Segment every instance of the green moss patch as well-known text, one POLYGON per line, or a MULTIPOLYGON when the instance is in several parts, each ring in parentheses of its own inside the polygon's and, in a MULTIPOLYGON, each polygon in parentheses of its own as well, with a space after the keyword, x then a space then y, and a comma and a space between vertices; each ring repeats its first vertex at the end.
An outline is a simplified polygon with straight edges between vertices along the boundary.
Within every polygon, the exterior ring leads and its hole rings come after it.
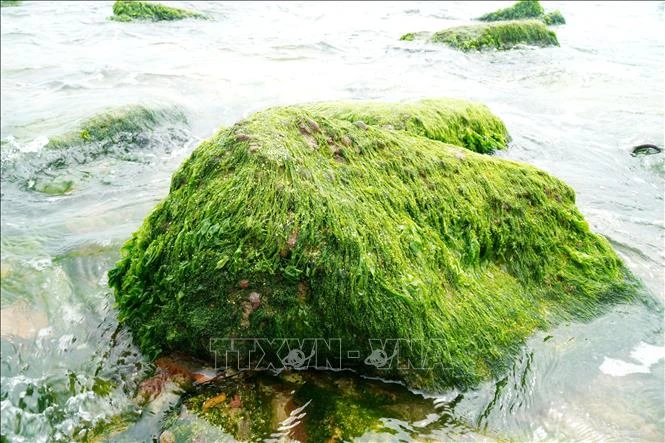
POLYGON ((400 39, 402 41, 408 41, 421 40, 426 39, 431 34, 427 32, 416 32, 414 33, 408 33, 401 36, 400 39))
MULTIPOLYGON (((330 118, 351 122, 360 127, 372 126, 389 131, 403 131, 410 135, 423 136, 430 139, 459 146, 480 153, 487 153, 504 148, 508 141, 508 133, 502 121, 492 114, 486 106, 464 100, 425 100, 403 103, 397 106, 393 103, 363 102, 343 102, 308 105, 312 111, 330 118)), ((348 139, 341 140, 348 144, 348 139)))
POLYGON ((113 15, 111 19, 119 21, 151 20, 154 21, 170 21, 191 18, 208 18, 203 14, 193 11, 166 6, 158 3, 151 3, 142 1, 126 0, 117 0, 113 6, 113 15))
MULTIPOLYGON (((175 350, 208 357, 211 337, 306 337, 340 338, 345 350, 357 350, 363 356, 371 355, 370 339, 409 339, 389 366, 379 370, 343 355, 341 364, 365 373, 403 380, 411 387, 431 389, 471 384, 501 372, 527 336, 562 319, 589 319, 605 306, 632 296, 625 269, 605 239, 592 233, 575 205, 574 191, 559 180, 531 166, 474 152, 488 152, 507 140, 505 126, 481 104, 443 99, 398 104, 318 104, 275 108, 259 112, 203 142, 173 176, 169 196, 158 205, 123 248, 121 260, 109 274, 122 324, 130 328, 139 347, 150 356, 175 350)), ((317 358, 336 357, 334 350, 320 350, 317 358)))
POLYGON ((548 29, 542 22, 534 20, 524 21, 520 20, 477 25, 462 26, 448 29, 436 33, 431 37, 431 42, 442 43, 464 51, 487 49, 491 48, 501 50, 511 49, 518 45, 549 46, 559 46, 555 32, 548 29))

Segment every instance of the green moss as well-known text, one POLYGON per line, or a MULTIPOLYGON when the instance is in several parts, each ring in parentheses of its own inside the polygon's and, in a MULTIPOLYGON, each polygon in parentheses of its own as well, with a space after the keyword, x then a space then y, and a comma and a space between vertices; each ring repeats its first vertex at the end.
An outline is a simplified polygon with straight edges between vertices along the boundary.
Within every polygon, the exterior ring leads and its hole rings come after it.
POLYGON ((556 11, 551 12, 544 15, 542 19, 546 25, 559 25, 564 24, 566 23, 564 18, 560 12, 560 11, 556 10, 556 11))
POLYGON ((83 122, 79 129, 62 135, 51 138, 46 146, 47 149, 56 149, 93 142, 112 141, 120 137, 134 139, 144 132, 149 131, 167 122, 181 121, 186 123, 186 119, 180 111, 173 109, 149 109, 142 106, 132 105, 113 109, 95 116, 83 122))
POLYGON ((156 3, 151 3, 142 1, 128 0, 117 0, 113 6, 113 15, 111 19, 124 22, 139 20, 166 21, 179 20, 189 18, 207 18, 204 14, 179 8, 175 8, 156 3))
POLYGON ((543 9, 538 0, 520 0, 511 7, 498 10, 494 12, 483 15, 477 20, 486 21, 496 21, 513 20, 537 18, 545 14, 543 9))
MULTIPOLYGON (((409 370, 395 365, 378 373, 422 389, 472 384, 503 370, 526 336, 563 318, 589 318, 609 304, 632 296, 624 267, 605 239, 593 234, 575 206, 574 191, 559 180, 531 166, 488 156, 439 141, 437 134, 456 134, 454 138, 466 145, 465 133, 482 134, 488 144, 475 149, 486 153, 505 138, 505 129, 482 105, 446 100, 426 100, 409 104, 306 105, 271 109, 260 112, 203 142, 173 176, 169 196, 159 204, 123 248, 123 257, 108 277, 115 291, 120 320, 133 331, 134 340, 150 356, 177 349, 207 357, 211 337, 340 337, 345 348, 370 355, 369 338, 423 340, 399 351, 400 362, 437 363, 431 370, 409 370), (247 300, 251 292, 260 293, 260 305, 254 311, 247 300), (422 125, 409 125, 415 115, 422 125)), ((377 373, 368 367, 343 357, 342 365, 367 373, 377 373)), ((472 134, 470 148, 479 140, 472 134)))
POLYGON ((526 21, 512 21, 488 24, 463 26, 447 29, 434 34, 431 40, 437 43, 444 43, 464 51, 492 48, 503 50, 512 48, 520 44, 524 44, 540 46, 558 46, 558 41, 555 32, 548 29, 542 22, 534 20, 526 21))

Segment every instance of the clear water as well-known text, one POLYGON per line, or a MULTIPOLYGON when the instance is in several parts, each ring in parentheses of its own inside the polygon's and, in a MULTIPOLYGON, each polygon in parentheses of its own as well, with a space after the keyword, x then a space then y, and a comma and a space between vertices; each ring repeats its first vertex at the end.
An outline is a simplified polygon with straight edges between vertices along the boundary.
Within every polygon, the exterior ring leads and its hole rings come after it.
MULTIPOLYGON (((266 106, 316 100, 361 99, 393 100, 438 96, 464 97, 484 102, 506 122, 514 141, 501 157, 532 163, 565 180, 575 189, 579 206, 594 230, 606 236, 657 303, 622 306, 588 324, 566 324, 531 338, 510 374, 468 392, 448 392, 431 399, 432 409, 416 422, 387 416, 384 430, 368 431, 363 440, 473 438, 529 440, 663 440, 665 436, 663 316, 665 253, 664 202, 665 154, 632 158, 629 148, 640 143, 664 144, 664 2, 544 3, 546 10, 560 9, 568 23, 556 29, 562 47, 466 54, 426 43, 397 41, 404 32, 443 29, 509 3, 328 3, 324 4, 177 2, 211 15, 215 20, 133 24, 108 21, 112 2, 29 2, 1 9, 2 268, 1 433, 11 441, 78 440, 115 419, 138 422, 127 438, 141 440, 159 432, 160 420, 138 420, 141 410, 133 398, 137 384, 151 370, 117 323, 105 275, 118 257, 118 248, 168 190, 170 175, 195 146, 214 131, 266 106), (89 162, 72 161, 66 172, 76 180, 73 193, 53 197, 26 188, 50 160, 40 150, 49 137, 72 129, 83 119, 109 107, 134 103, 181 106, 191 122, 174 138, 161 134, 137 156, 112 155, 89 162), (461 437, 453 423, 463 423, 468 432, 461 437)), ((422 403, 422 395, 413 393, 414 404, 422 403)))

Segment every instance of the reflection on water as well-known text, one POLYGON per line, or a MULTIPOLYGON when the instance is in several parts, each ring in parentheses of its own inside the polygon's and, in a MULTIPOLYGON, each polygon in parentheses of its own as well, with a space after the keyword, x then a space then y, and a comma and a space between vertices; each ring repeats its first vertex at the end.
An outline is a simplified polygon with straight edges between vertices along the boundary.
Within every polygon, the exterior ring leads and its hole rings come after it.
MULTIPOLYGON (((225 389, 244 390, 261 401, 253 416, 240 406, 234 432, 251 432, 251 417, 265 417, 263 437, 315 438, 311 427, 324 422, 329 432, 359 440, 664 440, 663 312, 659 302, 619 307, 587 324, 566 324, 531 338, 505 376, 465 392, 411 393, 400 386, 338 374, 298 374, 300 378, 266 375, 181 396, 169 388, 147 406, 135 398, 139 383, 154 370, 135 349, 126 331, 119 329, 105 273, 117 259, 120 246, 168 190, 170 175, 198 142, 219 128, 266 106, 314 100, 363 99, 391 100, 429 96, 457 96, 483 101, 505 120, 514 141, 501 156, 537 165, 565 180, 575 189, 579 206, 594 230, 606 236, 656 301, 663 299, 665 154, 631 157, 631 147, 646 143, 663 146, 663 3, 551 3, 548 9, 560 9, 569 23, 556 29, 562 47, 466 54, 421 42, 397 42, 404 32, 439 29, 461 23, 506 3, 375 3, 329 4, 179 2, 215 17, 215 21, 129 24, 107 21, 112 2, 27 2, 1 10, 1 154, 2 160, 1 313, 1 434, 11 441, 67 441, 98 436, 143 441, 165 429, 181 440, 194 433, 215 441, 224 432, 196 412, 196 402, 225 389), (104 109, 131 104, 175 105, 183 109, 189 122, 147 132, 139 147, 116 142, 110 151, 97 145, 51 153, 42 149, 48 139, 76 128, 79 123, 104 109)), ((220 408, 231 406, 232 392, 226 392, 220 408)))

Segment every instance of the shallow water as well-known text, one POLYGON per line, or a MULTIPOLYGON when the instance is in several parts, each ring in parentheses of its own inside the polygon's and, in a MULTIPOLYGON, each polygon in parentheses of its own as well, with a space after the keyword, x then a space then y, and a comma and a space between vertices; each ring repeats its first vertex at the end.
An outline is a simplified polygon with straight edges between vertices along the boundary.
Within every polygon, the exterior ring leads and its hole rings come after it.
MULTIPOLYGON (((664 3, 544 3, 545 10, 560 9, 569 23, 556 29, 562 47, 465 54, 428 43, 397 41, 404 32, 439 29, 459 24, 505 3, 343 3, 307 4, 180 2, 212 16, 215 20, 133 24, 108 21, 112 2, 28 2, 1 10, 2 268, 2 322, 1 433, 12 441, 61 440, 84 437, 113 419, 139 423, 128 431, 132 439, 147 439, 161 427, 159 419, 142 426, 140 406, 132 399, 138 383, 151 370, 118 325, 105 274, 119 256, 118 249, 167 191, 171 174, 196 145, 222 125, 228 125, 266 106, 307 101, 349 99, 395 100, 436 96, 464 97, 484 102, 505 121, 514 140, 501 157, 532 163, 565 180, 576 190, 578 204, 594 231, 605 235, 644 285, 654 304, 622 306, 587 324, 566 324, 532 338, 507 376, 464 393, 448 392, 435 397, 412 394, 413 404, 431 403, 417 411, 423 418, 386 415, 383 428, 369 430, 359 439, 367 441, 399 439, 664 440, 663 314, 665 253, 664 204, 665 154, 632 157, 630 147, 649 142, 663 147, 664 3), (48 138, 76 127, 81 120, 109 107, 135 103, 181 107, 190 123, 152 134, 152 143, 132 156, 112 155, 79 161, 68 151, 65 173, 74 183, 71 193, 57 197, 31 190, 31 181, 51 174, 48 156, 40 150, 48 138)), ((324 407, 315 401, 304 410, 312 414, 324 407)))

